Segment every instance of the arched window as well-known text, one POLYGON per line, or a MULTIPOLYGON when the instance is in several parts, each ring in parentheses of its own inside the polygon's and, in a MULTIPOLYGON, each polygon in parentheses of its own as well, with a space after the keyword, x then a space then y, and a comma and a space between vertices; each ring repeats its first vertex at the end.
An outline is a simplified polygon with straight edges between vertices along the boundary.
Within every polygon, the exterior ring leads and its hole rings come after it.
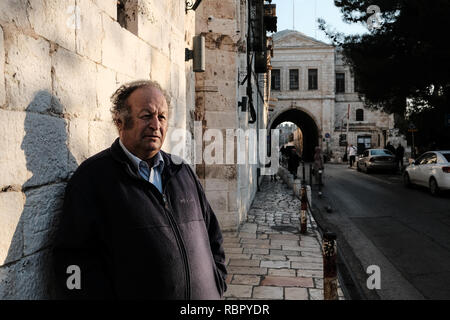
POLYGON ((364 121, 364 110, 362 109, 357 109, 356 112, 356 121, 364 121))

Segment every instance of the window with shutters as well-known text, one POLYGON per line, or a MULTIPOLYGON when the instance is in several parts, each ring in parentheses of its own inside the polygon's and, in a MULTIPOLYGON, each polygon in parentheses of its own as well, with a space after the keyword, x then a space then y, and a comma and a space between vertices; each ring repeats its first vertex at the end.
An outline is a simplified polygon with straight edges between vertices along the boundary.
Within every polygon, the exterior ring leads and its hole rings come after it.
POLYGON ((289 86, 290 90, 298 90, 299 88, 299 70, 297 69, 290 69, 289 72, 289 77, 290 81, 289 82, 289 86))
POLYGON ((357 109, 356 112, 356 121, 364 121, 364 110, 362 109, 357 109))
POLYGON ((318 88, 318 69, 308 69, 308 90, 317 90, 318 88))
POLYGON ((271 89, 274 90, 280 90, 281 85, 280 74, 280 69, 272 69, 271 72, 271 89))
POLYGON ((336 73, 336 93, 345 93, 345 73, 336 73))

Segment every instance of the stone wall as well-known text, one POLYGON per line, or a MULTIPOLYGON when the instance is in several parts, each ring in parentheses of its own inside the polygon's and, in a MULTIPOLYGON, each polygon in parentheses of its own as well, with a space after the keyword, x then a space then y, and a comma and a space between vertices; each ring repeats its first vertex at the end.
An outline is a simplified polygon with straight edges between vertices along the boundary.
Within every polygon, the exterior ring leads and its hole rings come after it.
POLYGON ((117 23, 117 0, 1 0, 0 6, 0 158, 0 299, 48 299, 55 294, 52 280, 50 248, 62 203, 65 185, 71 174, 83 160, 109 146, 118 135, 111 121, 109 97, 119 85, 131 80, 150 79, 159 81, 172 97, 170 127, 163 149, 170 152, 172 145, 170 134, 174 128, 185 128, 192 120, 194 105, 193 75, 190 62, 184 62, 184 47, 191 48, 195 27, 195 12, 185 13, 185 1, 171 0, 163 1, 145 0, 135 1, 135 24, 127 30, 117 23))
MULTIPOLYGON (((201 121, 203 133, 207 130, 218 129, 222 134, 223 150, 217 150, 225 160, 226 155, 233 155, 234 160, 232 164, 199 164, 196 168, 212 207, 218 217, 222 230, 237 230, 241 222, 246 219, 246 215, 257 189, 257 164, 237 164, 237 141, 227 150, 225 141, 226 130, 251 129, 264 128, 264 122, 267 116, 264 112, 265 105, 263 99, 258 98, 255 84, 258 79, 252 78, 254 106, 257 112, 258 121, 252 125, 248 123, 249 117, 247 105, 247 112, 241 112, 238 103, 246 93, 246 84, 240 84, 247 73, 247 5, 247 1, 237 0, 203 0, 201 5, 196 11, 196 32, 205 36, 206 40, 206 72, 196 74, 196 101, 195 120, 201 121)), ((247 154, 256 153, 257 145, 252 147, 246 142, 244 149, 238 152, 247 154)), ((214 141, 207 138, 203 143, 203 150, 210 147, 214 141)))

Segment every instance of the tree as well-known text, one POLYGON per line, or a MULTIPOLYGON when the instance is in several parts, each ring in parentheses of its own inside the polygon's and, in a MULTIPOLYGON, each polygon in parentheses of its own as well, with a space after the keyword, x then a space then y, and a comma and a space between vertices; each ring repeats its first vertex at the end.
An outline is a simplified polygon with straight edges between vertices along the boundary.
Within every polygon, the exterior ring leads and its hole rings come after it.
MULTIPOLYGON (((346 61, 350 65, 359 84, 359 91, 367 105, 376 108, 380 108, 389 113, 395 113, 407 119, 400 128, 404 133, 408 122, 415 121, 420 134, 427 132, 434 135, 420 140, 425 145, 434 141, 442 146, 450 147, 450 128, 445 126, 444 119, 446 113, 450 113, 450 49, 446 34, 450 29, 450 0, 379 0, 375 2, 380 10, 381 25, 362 35, 345 36, 337 32, 330 31, 324 20, 319 21, 320 28, 326 32, 336 45, 341 47, 346 61), (424 122, 424 118, 430 121, 424 122)), ((342 12, 344 21, 351 23, 365 23, 378 16, 372 11, 366 11, 374 2, 367 0, 335 0, 335 4, 342 12)))

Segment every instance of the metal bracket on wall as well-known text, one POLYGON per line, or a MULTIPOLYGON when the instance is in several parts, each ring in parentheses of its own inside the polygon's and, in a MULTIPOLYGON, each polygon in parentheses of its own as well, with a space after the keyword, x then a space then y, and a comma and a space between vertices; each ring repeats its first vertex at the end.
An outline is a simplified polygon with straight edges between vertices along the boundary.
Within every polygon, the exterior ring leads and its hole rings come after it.
POLYGON ((196 0, 195 2, 192 0, 185 0, 186 10, 185 8, 186 15, 188 11, 191 10, 195 11, 202 1, 203 0, 196 0))

